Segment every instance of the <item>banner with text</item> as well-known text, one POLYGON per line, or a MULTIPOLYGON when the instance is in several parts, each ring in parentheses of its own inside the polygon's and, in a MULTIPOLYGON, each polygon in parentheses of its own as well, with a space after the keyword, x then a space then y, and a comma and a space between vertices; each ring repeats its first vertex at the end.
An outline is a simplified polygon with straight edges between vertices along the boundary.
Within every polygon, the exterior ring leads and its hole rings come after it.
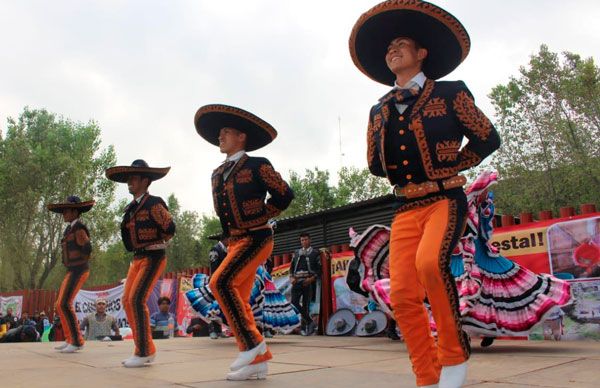
POLYGON ((23 296, 0 296, 0 316, 6 315, 8 307, 12 309, 12 315, 16 317, 21 317, 22 312, 23 300, 23 296))

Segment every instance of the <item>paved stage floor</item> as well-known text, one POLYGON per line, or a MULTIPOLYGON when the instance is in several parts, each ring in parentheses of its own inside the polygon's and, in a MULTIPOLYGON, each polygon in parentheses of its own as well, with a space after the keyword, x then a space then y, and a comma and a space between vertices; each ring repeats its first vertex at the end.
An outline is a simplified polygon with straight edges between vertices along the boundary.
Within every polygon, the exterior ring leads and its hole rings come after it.
MULTIPOLYGON (((121 360, 130 356, 133 346, 132 341, 112 342, 88 342, 83 351, 77 354, 60 354, 52 350, 56 343, 0 344, 0 383, 2 387, 147 387, 179 386, 188 387, 276 387, 280 388, 311 387, 414 387, 414 381, 404 344, 383 338, 278 336, 269 341, 274 358, 270 365, 268 380, 230 383, 224 379, 229 365, 238 352, 232 339, 184 338, 156 341, 158 351, 156 361, 151 367, 128 369, 121 367, 121 360)), ((484 388, 519 387, 600 387, 600 342, 497 341, 489 348, 482 348, 475 342, 470 363, 467 386, 484 388)))

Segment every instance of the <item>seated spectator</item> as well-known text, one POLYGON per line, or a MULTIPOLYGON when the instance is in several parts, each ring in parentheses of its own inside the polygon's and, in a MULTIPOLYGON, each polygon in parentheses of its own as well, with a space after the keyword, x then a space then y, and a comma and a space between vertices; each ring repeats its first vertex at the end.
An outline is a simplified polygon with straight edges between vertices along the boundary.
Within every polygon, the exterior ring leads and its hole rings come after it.
POLYGON ((9 308, 8 306, 6 315, 3 318, 8 330, 18 327, 18 319, 17 317, 13 315, 13 310, 10 306, 9 308))
POLYGON ((100 340, 108 336, 111 336, 111 328, 115 336, 119 336, 120 334, 115 318, 105 313, 107 304, 106 299, 102 298, 98 298, 96 301, 96 312, 88 315, 83 319, 80 325, 80 329, 85 332, 85 340, 100 340))
POLYGON ((186 332, 187 334, 191 334, 195 337, 205 337, 209 335, 209 324, 208 324, 200 318, 195 317, 191 319, 190 325, 187 327, 186 332))
POLYGON ((159 312, 154 313, 150 318, 150 325, 153 332, 158 332, 162 331, 164 337, 168 337, 169 333, 168 322, 171 317, 174 323, 174 332, 177 332, 178 329, 176 320, 173 314, 169 312, 169 309, 171 302, 169 298, 165 296, 158 298, 159 312))
POLYGON ((6 334, 0 338, 0 343, 28 342, 33 342, 38 341, 40 337, 34 326, 29 325, 25 325, 12 329, 8 330, 6 334))
POLYGON ((48 319, 44 311, 43 311, 39 313, 39 317, 37 321, 36 322, 35 327, 38 333, 40 338, 42 337, 46 326, 50 326, 49 320, 48 319))
POLYGON ((27 312, 23 312, 20 319, 18 321, 18 326, 30 325, 35 326, 36 324, 36 322, 29 318, 29 314, 27 312))
POLYGON ((1 338, 5 335, 7 331, 7 327, 6 323, 5 323, 3 318, 0 315, 0 338, 1 338))

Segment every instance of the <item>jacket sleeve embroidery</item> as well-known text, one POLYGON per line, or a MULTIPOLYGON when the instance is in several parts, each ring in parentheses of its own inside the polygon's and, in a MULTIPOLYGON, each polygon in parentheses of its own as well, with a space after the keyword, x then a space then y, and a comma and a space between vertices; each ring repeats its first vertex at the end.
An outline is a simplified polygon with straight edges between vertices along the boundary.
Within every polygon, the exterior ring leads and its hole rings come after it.
POLYGON ((278 215, 289 206, 294 197, 293 191, 277 171, 276 172, 269 161, 265 159, 258 169, 258 174, 264 187, 270 195, 265 204, 267 217, 272 218, 278 215))
POLYGON ((500 147, 500 137, 490 121, 484 114, 475 104, 474 99, 464 83, 461 83, 460 88, 455 97, 453 103, 453 107, 458 123, 461 128, 464 135, 468 138, 468 142, 459 153, 458 160, 459 171, 465 170, 475 166, 500 147))
POLYGON ((461 124, 473 134, 483 141, 487 140, 491 132, 493 127, 490 121, 475 104, 473 98, 468 95, 463 89, 455 97, 453 104, 456 115, 461 124))
POLYGON ((166 207, 163 203, 159 202, 151 206, 150 213, 151 217, 154 221, 160 228, 162 234, 165 241, 170 239, 174 235, 175 231, 175 226, 174 222, 170 213, 166 207))
POLYGON ((377 147, 377 135, 382 129, 382 113, 375 113, 375 107, 373 107, 370 113, 367 131, 367 161, 370 172, 374 175, 384 177, 386 176, 382 166, 379 151, 377 147))

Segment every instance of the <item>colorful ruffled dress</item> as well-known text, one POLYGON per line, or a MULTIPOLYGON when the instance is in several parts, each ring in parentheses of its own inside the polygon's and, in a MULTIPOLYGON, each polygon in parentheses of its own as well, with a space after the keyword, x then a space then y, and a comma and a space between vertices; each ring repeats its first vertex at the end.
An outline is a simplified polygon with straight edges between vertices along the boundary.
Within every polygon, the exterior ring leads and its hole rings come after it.
MULTIPOLYGON (((261 329, 284 334, 290 333, 300 325, 300 315, 295 308, 276 287, 270 275, 263 266, 259 266, 256 275, 250 298, 250 303, 257 326, 261 329)), ((209 277, 204 274, 195 274, 192 280, 194 288, 185 294, 191 305, 206 322, 216 321, 228 324, 209 286, 209 277)))
MULTIPOLYGON (((451 269, 459 292, 463 329, 472 334, 494 337, 501 336, 524 336, 538 323, 551 313, 554 307, 571 303, 570 283, 546 274, 537 274, 500 255, 498 251, 490 242, 493 230, 492 222, 494 215, 493 195, 487 192, 488 188, 497 181, 497 173, 484 171, 466 191, 469 207, 467 226, 464 236, 460 239, 451 261, 451 269)), ((390 292, 388 263, 390 229, 380 225, 373 225, 359 235, 351 230, 351 245, 364 267, 361 288, 378 301, 382 310, 392 316, 390 306, 390 292)), ((436 327, 432 320, 431 327, 436 327)))
POLYGON ((463 329, 470 333, 488 336, 520 336, 527 335, 534 325, 544 320, 552 311, 555 306, 562 306, 571 302, 570 283, 547 274, 537 274, 500 255, 498 249, 491 244, 494 213, 493 193, 488 193, 489 187, 497 182, 497 173, 484 171, 466 191, 469 209, 467 228, 452 257, 451 268, 459 292, 463 329))

